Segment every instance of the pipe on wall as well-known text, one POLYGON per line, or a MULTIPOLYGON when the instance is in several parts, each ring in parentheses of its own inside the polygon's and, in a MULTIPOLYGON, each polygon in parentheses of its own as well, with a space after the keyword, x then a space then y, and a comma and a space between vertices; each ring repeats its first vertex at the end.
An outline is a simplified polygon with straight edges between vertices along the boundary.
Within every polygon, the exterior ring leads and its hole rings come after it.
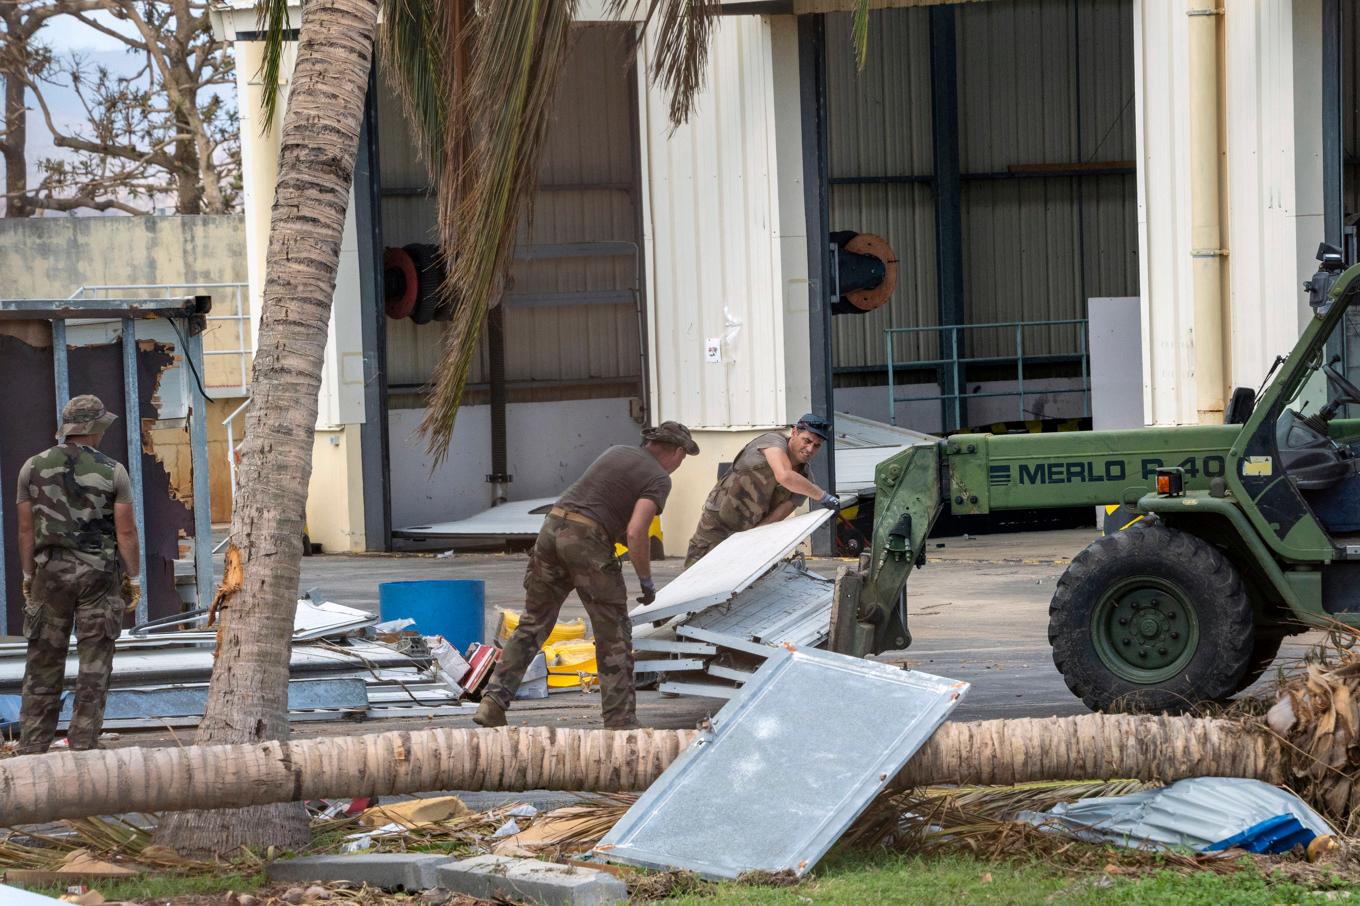
POLYGON ((1220 197, 1220 173, 1222 150, 1220 135, 1220 92, 1222 64, 1219 47, 1219 24, 1224 13, 1219 0, 1187 0, 1189 75, 1189 151, 1190 165, 1191 265, 1194 307, 1193 336, 1197 414, 1200 424, 1223 422, 1226 368, 1224 334, 1224 249, 1220 197))

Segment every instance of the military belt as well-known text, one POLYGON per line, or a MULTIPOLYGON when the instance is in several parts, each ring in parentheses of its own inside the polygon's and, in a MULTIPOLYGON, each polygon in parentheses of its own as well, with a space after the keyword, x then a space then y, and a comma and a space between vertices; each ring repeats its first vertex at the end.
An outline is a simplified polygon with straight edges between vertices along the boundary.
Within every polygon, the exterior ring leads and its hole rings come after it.
POLYGON ((596 521, 586 516, 554 506, 549 511, 550 516, 557 517, 569 522, 573 522, 579 524, 607 533, 603 526, 596 521))

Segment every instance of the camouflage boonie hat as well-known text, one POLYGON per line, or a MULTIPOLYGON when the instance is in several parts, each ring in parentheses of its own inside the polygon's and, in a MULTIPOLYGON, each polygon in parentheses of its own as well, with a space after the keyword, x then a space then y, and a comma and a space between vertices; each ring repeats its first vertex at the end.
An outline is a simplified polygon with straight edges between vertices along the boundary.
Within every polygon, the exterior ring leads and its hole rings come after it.
POLYGON ((689 455, 698 455, 700 451, 698 446, 693 440, 688 428, 682 424, 674 421, 666 421, 653 428, 647 428, 642 431, 642 436, 645 441, 665 443, 680 447, 689 455))
POLYGON ((86 394, 72 398, 62 410, 62 422, 56 437, 63 442, 68 435, 96 434, 104 432, 118 417, 108 412, 100 399, 94 395, 86 394))

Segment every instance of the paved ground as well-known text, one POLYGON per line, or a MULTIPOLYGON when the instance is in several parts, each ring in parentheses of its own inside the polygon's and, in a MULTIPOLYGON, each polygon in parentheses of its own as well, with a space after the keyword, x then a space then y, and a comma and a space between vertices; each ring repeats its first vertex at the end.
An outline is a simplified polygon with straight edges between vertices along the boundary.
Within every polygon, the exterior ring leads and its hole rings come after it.
MULTIPOLYGON (((884 655, 884 659, 973 684, 970 693, 954 713, 955 720, 1083 714, 1086 708, 1069 693, 1052 663, 1047 642, 1047 609, 1055 584, 1070 559, 1095 537, 1093 529, 932 540, 926 567, 913 573, 908 597, 914 644, 908 651, 884 655)), ((520 607, 525 554, 461 554, 449 557, 406 555, 328 556, 307 557, 303 563, 303 589, 315 588, 314 597, 377 610, 379 582, 439 578, 480 578, 486 581, 488 638, 494 629, 497 607, 520 607)), ((512 722, 537 725, 599 726, 598 697, 574 693, 555 694, 545 702, 519 702, 511 712, 512 722)), ((690 727, 722 706, 722 700, 666 697, 645 690, 639 694, 639 718, 645 725, 668 728, 690 727)), ((293 725, 298 737, 355 732, 353 724, 302 723, 293 725)), ((164 734, 124 733, 118 744, 141 744, 172 740, 164 734)), ((414 720, 372 721, 360 725, 365 732, 412 727, 414 720)), ((679 558, 656 564, 655 573, 663 583, 680 572, 679 558)), ((810 560, 811 567, 830 577, 843 560, 810 560)), ((563 608, 564 620, 585 615, 574 595, 563 608)), ((471 726, 471 712, 439 721, 439 725, 471 726)), ((1311 637, 1285 644, 1285 655, 1301 653, 1311 637)), ((624 570, 635 592, 630 568, 624 570)))

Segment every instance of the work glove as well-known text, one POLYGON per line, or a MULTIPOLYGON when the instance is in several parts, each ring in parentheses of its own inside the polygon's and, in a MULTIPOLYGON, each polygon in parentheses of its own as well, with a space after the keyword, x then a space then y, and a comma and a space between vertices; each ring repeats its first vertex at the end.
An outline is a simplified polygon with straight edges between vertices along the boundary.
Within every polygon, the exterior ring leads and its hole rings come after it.
POLYGON ((818 501, 820 505, 828 509, 839 510, 841 505, 840 499, 836 496, 826 492, 818 501))
POLYGON ((125 602, 125 609, 130 612, 135 610, 142 597, 142 590, 139 577, 133 577, 125 574, 122 579, 121 592, 125 602))
POLYGON ((29 604, 31 600, 32 584, 33 578, 31 574, 25 573, 22 578, 22 596, 25 604, 29 604))
POLYGON ((638 603, 646 605, 655 601, 657 589, 654 580, 650 578, 640 578, 639 580, 642 591, 642 595, 636 599, 638 603))

